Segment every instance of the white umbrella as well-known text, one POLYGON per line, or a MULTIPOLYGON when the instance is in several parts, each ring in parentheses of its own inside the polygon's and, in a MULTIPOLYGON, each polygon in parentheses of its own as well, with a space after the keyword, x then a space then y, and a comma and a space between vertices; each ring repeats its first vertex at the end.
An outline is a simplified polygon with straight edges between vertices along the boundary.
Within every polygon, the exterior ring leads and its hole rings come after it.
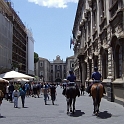
POLYGON ((11 71, 1 74, 0 75, 1 78, 10 79, 19 79, 23 78, 28 79, 33 79, 34 77, 18 72, 14 71, 11 71))
POLYGON ((29 82, 29 80, 23 78, 19 79, 18 79, 15 78, 9 81, 13 81, 17 82, 15 81, 20 82, 22 82, 20 81, 25 82, 29 82))
POLYGON ((2 78, 0 78, 0 82, 7 82, 8 84, 9 81, 2 78))
POLYGON ((26 79, 17 79, 17 81, 21 81, 28 82, 30 81, 26 79))

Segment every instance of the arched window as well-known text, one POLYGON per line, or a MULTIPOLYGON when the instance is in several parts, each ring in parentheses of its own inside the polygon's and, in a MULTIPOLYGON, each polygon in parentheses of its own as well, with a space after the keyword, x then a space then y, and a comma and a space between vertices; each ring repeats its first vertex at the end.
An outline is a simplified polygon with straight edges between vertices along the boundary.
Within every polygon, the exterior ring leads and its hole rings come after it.
POLYGON ((118 45, 117 44, 115 51, 115 78, 121 78, 122 74, 122 48, 118 45))
POLYGON ((92 63, 90 59, 89 64, 89 77, 91 80, 92 70, 92 63))
POLYGON ((93 31, 94 33, 97 26, 97 4, 96 0, 94 0, 93 5, 92 11, 93 13, 93 20, 92 18, 93 22, 93 31))
POLYGON ((94 67, 98 67, 98 58, 99 57, 95 56, 94 61, 94 67))
POLYGON ((105 2, 104 4, 105 0, 100 0, 100 12, 99 10, 100 18, 101 23, 104 18, 105 14, 105 2))
MULTIPOLYGON (((88 12, 88 22, 87 23, 88 23, 88 38, 90 38, 91 35, 91 13, 90 12, 88 12)), ((89 40, 89 39, 88 39, 89 40)))
POLYGON ((108 52, 106 51, 105 50, 102 56, 102 75, 103 79, 107 79, 108 73, 107 74, 108 70, 108 52))

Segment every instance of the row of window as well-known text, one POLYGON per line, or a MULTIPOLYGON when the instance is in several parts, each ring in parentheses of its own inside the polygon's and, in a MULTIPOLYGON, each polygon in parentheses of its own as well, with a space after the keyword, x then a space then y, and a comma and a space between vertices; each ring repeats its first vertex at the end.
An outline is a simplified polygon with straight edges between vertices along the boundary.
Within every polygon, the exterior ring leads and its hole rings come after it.
MULTIPOLYGON (((43 67, 43 62, 40 62, 40 67, 43 67)), ((74 68, 74 63, 71 63, 71 68, 74 68)), ((60 65, 57 65, 57 70, 60 70, 60 65)), ((51 65, 51 69, 53 69, 53 65, 51 65)), ((64 69, 66 69, 66 66, 64 64, 64 69)))

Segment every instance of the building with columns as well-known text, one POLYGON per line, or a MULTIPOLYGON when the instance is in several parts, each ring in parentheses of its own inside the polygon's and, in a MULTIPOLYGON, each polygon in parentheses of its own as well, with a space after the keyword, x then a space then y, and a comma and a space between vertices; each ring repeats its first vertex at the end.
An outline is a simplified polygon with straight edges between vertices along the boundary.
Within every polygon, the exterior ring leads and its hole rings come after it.
POLYGON ((73 47, 74 53, 75 73, 77 77, 80 77, 82 83, 87 87, 88 84, 92 81, 91 79, 91 75, 94 70, 94 67, 97 66, 103 77, 103 81, 102 81, 106 89, 107 95, 106 93, 106 98, 110 101, 114 101, 123 104, 124 98, 124 45, 123 40, 124 42, 124 0, 79 0, 76 13, 73 29, 73 31, 74 49, 73 47))
POLYGON ((57 58, 52 60, 54 61, 50 61, 47 59, 39 57, 39 61, 35 64, 35 75, 39 77, 39 81, 40 80, 48 82, 62 82, 63 80, 63 79, 67 78, 67 77, 69 70, 74 70, 74 56, 67 57, 65 62, 64 60, 63 62, 63 58, 62 60, 58 54, 56 57, 57 58))

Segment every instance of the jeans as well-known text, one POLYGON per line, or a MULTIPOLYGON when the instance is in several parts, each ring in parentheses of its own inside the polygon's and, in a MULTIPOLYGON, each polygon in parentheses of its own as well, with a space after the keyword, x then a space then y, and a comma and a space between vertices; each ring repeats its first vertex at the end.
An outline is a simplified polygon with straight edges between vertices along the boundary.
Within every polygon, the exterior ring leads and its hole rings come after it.
POLYGON ((47 100, 48 95, 49 94, 44 94, 44 97, 45 105, 47 100))
POLYGON ((22 95, 21 98, 22 103, 22 107, 24 107, 25 99, 25 95, 22 95))

